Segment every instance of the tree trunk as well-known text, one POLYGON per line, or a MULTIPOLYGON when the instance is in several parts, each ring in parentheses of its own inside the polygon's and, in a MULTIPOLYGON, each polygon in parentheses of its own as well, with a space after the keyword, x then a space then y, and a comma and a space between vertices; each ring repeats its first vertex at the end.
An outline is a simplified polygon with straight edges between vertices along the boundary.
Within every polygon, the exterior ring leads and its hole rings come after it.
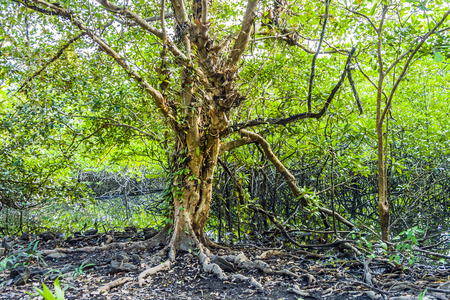
POLYGON ((177 146, 172 159, 176 168, 172 180, 172 216, 173 222, 171 244, 175 250, 179 249, 187 251, 196 247, 201 243, 208 245, 209 241, 204 232, 204 228, 208 219, 212 197, 213 177, 214 171, 217 163, 219 143, 219 139, 210 136, 206 138, 207 142, 202 144, 206 146, 201 147, 200 142, 203 138, 193 136, 188 130, 188 133, 181 132, 177 137, 177 146))
POLYGON ((383 132, 382 123, 378 123, 377 126, 378 162, 378 178, 379 188, 378 203, 378 207, 382 237, 382 239, 386 241, 390 241, 389 235, 390 215, 389 205, 387 197, 387 180, 385 164, 384 159, 385 156, 383 142, 383 132))

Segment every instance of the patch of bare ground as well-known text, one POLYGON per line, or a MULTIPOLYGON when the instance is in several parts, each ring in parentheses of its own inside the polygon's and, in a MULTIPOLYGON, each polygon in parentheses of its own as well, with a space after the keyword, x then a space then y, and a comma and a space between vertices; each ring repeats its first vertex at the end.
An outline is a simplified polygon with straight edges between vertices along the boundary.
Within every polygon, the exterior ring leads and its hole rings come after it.
POLYGON ((67 299, 288 299, 390 299, 399 300, 418 299, 420 293, 426 289, 426 299, 450 299, 450 264, 437 265, 418 263, 412 266, 395 264, 382 257, 371 258, 357 257, 347 252, 339 251, 337 247, 300 250, 269 249, 246 244, 233 245, 229 249, 211 250, 209 266, 217 265, 225 272, 223 277, 207 272, 199 259, 200 251, 179 252, 175 261, 169 262, 162 252, 163 246, 139 250, 132 247, 115 248, 106 246, 103 250, 88 247, 143 240, 145 232, 128 231, 116 233, 81 235, 64 240, 49 236, 41 236, 36 251, 26 250, 30 244, 30 237, 16 238, 4 243, 7 247, 6 256, 2 257, 3 261, 11 260, 11 265, 0 274, 0 299, 39 299, 33 287, 42 287, 42 281, 53 290, 54 279, 59 277, 67 299), (141 276, 145 270, 152 270, 148 276, 141 276))

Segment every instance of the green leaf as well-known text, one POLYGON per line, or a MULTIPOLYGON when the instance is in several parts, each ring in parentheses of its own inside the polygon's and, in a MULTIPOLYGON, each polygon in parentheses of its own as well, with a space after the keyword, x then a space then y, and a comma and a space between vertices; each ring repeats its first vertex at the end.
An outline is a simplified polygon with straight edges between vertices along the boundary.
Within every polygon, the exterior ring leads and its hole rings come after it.
POLYGON ((443 56, 440 52, 434 51, 434 55, 436 62, 441 63, 444 61, 444 57, 443 56))
POLYGON ((37 292, 43 297, 44 297, 44 292, 40 289, 36 287, 34 287, 37 292))
POLYGON ((56 278, 55 283, 54 281, 54 285, 56 300, 64 300, 64 293, 60 287, 59 278, 56 278))
POLYGON ((45 293, 41 296, 43 296, 45 300, 56 300, 49 288, 43 283, 43 293, 45 293))
POLYGON ((196 151, 197 156, 200 156, 200 148, 198 147, 197 146, 196 151))
POLYGON ((372 16, 375 14, 377 6, 377 4, 374 4, 369 14, 372 16))

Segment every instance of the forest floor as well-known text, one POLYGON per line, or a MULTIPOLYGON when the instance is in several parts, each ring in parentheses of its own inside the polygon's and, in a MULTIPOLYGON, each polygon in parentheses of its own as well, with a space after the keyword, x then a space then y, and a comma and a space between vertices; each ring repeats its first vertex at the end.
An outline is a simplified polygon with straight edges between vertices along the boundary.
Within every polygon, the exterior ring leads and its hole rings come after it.
POLYGON ((194 253, 179 253, 176 261, 170 270, 160 272, 147 278, 142 288, 135 279, 146 268, 157 265, 166 259, 155 255, 161 248, 149 249, 145 251, 130 251, 110 249, 90 252, 76 251, 68 253, 57 252, 46 255, 40 254, 43 249, 55 249, 55 245, 61 249, 76 248, 99 245, 111 241, 110 237, 114 235, 114 241, 126 241, 142 239, 145 233, 126 231, 121 233, 100 234, 96 233, 76 236, 64 240, 58 239, 51 233, 37 237, 27 235, 3 241, 3 246, 8 251, 0 259, 0 299, 42 299, 36 292, 34 287, 42 288, 42 281, 53 291, 54 280, 59 277, 61 286, 65 291, 65 299, 245 299, 393 299, 397 300, 420 299, 450 299, 450 267, 449 263, 433 264, 419 261, 413 265, 392 263, 388 257, 357 258, 334 248, 322 250, 286 250, 258 247, 251 244, 238 244, 230 246, 230 250, 211 251, 217 255, 242 252, 251 260, 258 259, 267 263, 275 270, 289 270, 294 276, 267 274, 257 270, 240 268, 236 266, 226 274, 241 274, 248 278, 252 277, 263 287, 259 289, 245 281, 220 280, 215 276, 204 272, 194 253), (101 287, 117 279, 126 277, 131 281, 102 292, 101 287), (33 242, 35 238, 40 241, 37 245, 33 242))

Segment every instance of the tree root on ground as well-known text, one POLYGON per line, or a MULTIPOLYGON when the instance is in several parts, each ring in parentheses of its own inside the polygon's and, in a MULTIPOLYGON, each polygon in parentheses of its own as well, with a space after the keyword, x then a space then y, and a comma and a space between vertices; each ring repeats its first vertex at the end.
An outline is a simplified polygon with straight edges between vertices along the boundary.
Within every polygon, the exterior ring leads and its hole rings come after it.
POLYGON ((135 279, 131 277, 123 277, 121 278, 120 278, 100 287, 99 290, 101 292, 106 292, 113 288, 124 284, 130 281, 132 281, 135 279))
POLYGON ((138 280, 139 286, 142 286, 145 282, 145 278, 156 273, 160 271, 167 270, 169 270, 171 266, 171 264, 170 260, 166 260, 165 262, 158 265, 154 267, 149 268, 142 272, 138 275, 138 280))
MULTIPOLYGON (((213 256, 208 249, 198 242, 198 258, 204 272, 214 274, 219 279, 224 281, 241 282, 247 282, 259 292, 263 292, 264 290, 263 286, 253 276, 245 276, 241 274, 237 274, 227 275, 218 264, 211 262, 213 256)), ((220 258, 232 263, 241 269, 250 270, 256 269, 268 275, 280 275, 298 278, 308 276, 308 281, 314 282, 315 280, 311 275, 307 274, 301 276, 286 269, 278 270, 274 270, 265 262, 258 259, 254 261, 250 260, 241 252, 236 255, 230 255, 220 256, 220 258)), ((170 269, 174 261, 170 257, 174 258, 176 251, 172 243, 163 248, 164 252, 169 252, 169 259, 158 265, 147 269, 138 275, 137 280, 140 286, 145 285, 145 279, 150 276, 155 274, 160 271, 166 271, 170 269)), ((135 279, 129 277, 125 277, 116 280, 105 285, 100 288, 100 291, 107 291, 113 288, 135 279)))
MULTIPOLYGON (((145 284, 146 278, 159 272, 169 270, 172 266, 176 259, 176 254, 178 250, 189 251, 198 251, 198 258, 204 272, 213 274, 219 279, 225 281, 243 281, 247 282, 258 291, 263 292, 263 285, 257 281, 254 277, 240 274, 235 274, 227 275, 223 268, 230 264, 234 271, 234 266, 246 270, 258 270, 266 274, 287 276, 296 278, 303 277, 309 274, 299 275, 287 269, 275 270, 262 260, 274 255, 285 255, 280 251, 267 251, 254 261, 250 260, 241 252, 234 255, 213 256, 206 245, 213 247, 218 245, 210 240, 205 236, 200 239, 194 234, 192 228, 188 228, 189 231, 181 230, 175 223, 173 232, 169 236, 169 231, 165 228, 154 237, 149 240, 130 243, 123 242, 119 243, 112 243, 100 246, 85 247, 76 249, 62 249, 44 250, 41 252, 45 255, 58 252, 66 253, 79 252, 90 252, 98 250, 116 249, 116 248, 128 250, 139 250, 148 249, 162 244, 167 243, 165 247, 155 255, 164 256, 168 256, 167 260, 156 266, 150 267, 140 273, 136 278, 128 277, 120 278, 100 287, 98 291, 105 292, 131 281, 137 281, 140 287, 145 284)), ((311 276, 306 279, 312 282, 316 280, 311 276)), ((224 247, 216 247, 220 248, 231 249, 224 247)), ((225 270, 230 271, 226 267, 225 270)))
POLYGON ((122 242, 106 243, 101 246, 91 246, 73 249, 63 248, 57 248, 49 250, 45 250, 39 251, 44 255, 48 255, 54 253, 61 253, 84 252, 93 252, 99 250, 99 251, 111 249, 124 249, 128 251, 139 250, 143 250, 154 247, 158 246, 167 242, 168 234, 169 230, 167 226, 166 226, 156 235, 148 240, 144 241, 130 242, 122 242))

